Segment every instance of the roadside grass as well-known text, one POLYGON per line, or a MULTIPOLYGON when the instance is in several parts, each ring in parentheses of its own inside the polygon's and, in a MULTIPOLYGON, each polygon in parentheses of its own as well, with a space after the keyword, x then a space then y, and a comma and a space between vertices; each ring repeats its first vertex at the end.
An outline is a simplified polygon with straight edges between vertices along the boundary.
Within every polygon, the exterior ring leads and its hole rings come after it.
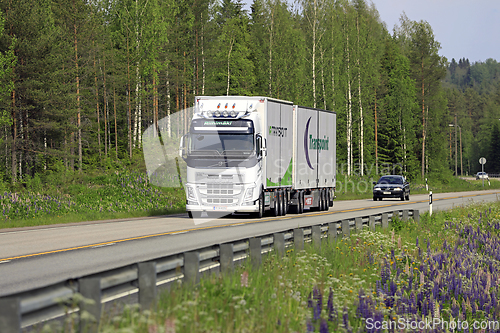
MULTIPOLYGON (((48 172, 41 178, 37 175, 13 186, 8 186, 4 183, 0 183, 0 228, 10 228, 113 219, 153 216, 185 213, 185 194, 183 188, 166 188, 151 185, 142 167, 136 166, 133 171, 115 171, 87 170, 81 173, 68 171, 48 172)), ((368 176, 351 176, 337 175, 337 183, 336 200, 368 199, 372 197, 373 181, 379 178, 368 176)), ((483 189, 481 180, 464 180, 449 176, 429 176, 429 189, 436 193, 454 191, 470 191, 483 189)), ((425 183, 417 180, 411 182, 411 194, 426 194, 425 183)), ((500 181, 493 180, 485 183, 484 189, 500 189, 500 181)))
MULTIPOLYGON (((491 189, 500 189, 500 182, 495 179, 490 179, 490 182, 486 181, 482 187, 482 180, 456 178, 450 175, 446 176, 438 175, 430 175, 427 182, 429 191, 433 191, 433 193, 476 191, 491 189)), ((368 199, 373 198, 373 182, 378 180, 379 176, 349 176, 337 175, 336 194, 336 200, 345 200, 368 199)), ((416 179, 410 181, 410 187, 411 195, 416 194, 428 194, 425 184, 425 180, 416 179)))
MULTIPOLYGON (((435 318, 457 324, 457 319, 472 326, 472 321, 499 320, 500 308, 497 298, 500 293, 500 238, 500 202, 437 211, 430 217, 427 212, 421 216, 420 222, 395 220, 386 230, 378 229, 374 232, 365 230, 334 242, 323 241, 319 250, 307 243, 304 251, 297 252, 290 248, 282 259, 274 253, 270 253, 259 268, 254 270, 248 261, 236 267, 234 273, 222 276, 213 274, 203 277, 197 286, 177 282, 161 295, 155 309, 143 311, 134 306, 126 308, 123 314, 108 317, 101 321, 100 332, 328 332, 376 331, 370 323, 404 322, 408 325, 435 318)), ((414 332, 416 327, 406 326, 401 331, 414 332)), ((442 331, 440 327, 429 332, 442 331)))
POLYGON ((45 184, 35 179, 26 189, 17 191, 8 190, 0 191, 0 228, 10 228, 96 220, 162 215, 185 212, 185 195, 182 188, 163 188, 154 186, 150 184, 145 174, 140 172, 118 172, 91 175, 87 174, 70 173, 58 181, 45 184))

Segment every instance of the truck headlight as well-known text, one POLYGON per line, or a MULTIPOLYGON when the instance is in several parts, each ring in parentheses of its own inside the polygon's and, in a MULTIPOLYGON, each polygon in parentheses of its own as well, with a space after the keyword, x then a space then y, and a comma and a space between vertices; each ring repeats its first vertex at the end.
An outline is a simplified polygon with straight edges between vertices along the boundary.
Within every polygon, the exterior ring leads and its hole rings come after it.
POLYGON ((194 201, 195 203, 193 204, 197 204, 197 199, 196 197, 194 188, 190 186, 186 186, 187 194, 187 200, 191 202, 194 201))
POLYGON ((254 188, 248 188, 245 193, 244 200, 245 201, 251 201, 253 197, 253 192, 254 188))

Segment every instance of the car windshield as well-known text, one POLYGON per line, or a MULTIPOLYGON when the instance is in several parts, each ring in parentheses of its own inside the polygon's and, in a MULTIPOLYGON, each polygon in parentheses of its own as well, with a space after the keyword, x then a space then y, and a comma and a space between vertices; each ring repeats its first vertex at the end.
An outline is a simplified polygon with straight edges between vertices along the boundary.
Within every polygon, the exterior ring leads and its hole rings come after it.
POLYGON ((392 176, 383 176, 378 180, 378 184, 403 184, 403 179, 402 177, 392 176))

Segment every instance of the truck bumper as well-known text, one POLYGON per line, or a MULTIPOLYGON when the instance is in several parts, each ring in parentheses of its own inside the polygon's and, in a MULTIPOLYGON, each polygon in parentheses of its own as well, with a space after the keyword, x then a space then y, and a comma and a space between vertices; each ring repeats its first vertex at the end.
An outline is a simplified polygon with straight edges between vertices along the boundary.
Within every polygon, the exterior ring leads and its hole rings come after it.
POLYGON ((190 205, 186 205, 186 211, 196 212, 219 213, 224 214, 224 213, 228 214, 235 213, 250 213, 259 212, 259 206, 257 200, 253 205, 249 205, 227 206, 212 206, 190 205))

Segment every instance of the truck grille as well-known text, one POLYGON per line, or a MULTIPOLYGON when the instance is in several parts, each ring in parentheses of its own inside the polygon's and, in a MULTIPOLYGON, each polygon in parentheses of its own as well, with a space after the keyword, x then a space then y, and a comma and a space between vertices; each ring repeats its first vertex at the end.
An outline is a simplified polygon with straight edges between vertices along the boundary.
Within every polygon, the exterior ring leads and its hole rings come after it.
POLYGON ((200 193, 202 194, 202 199, 206 204, 219 204, 230 205, 238 203, 238 198, 241 192, 241 188, 234 188, 234 184, 224 183, 206 183, 206 189, 200 189, 200 193))

